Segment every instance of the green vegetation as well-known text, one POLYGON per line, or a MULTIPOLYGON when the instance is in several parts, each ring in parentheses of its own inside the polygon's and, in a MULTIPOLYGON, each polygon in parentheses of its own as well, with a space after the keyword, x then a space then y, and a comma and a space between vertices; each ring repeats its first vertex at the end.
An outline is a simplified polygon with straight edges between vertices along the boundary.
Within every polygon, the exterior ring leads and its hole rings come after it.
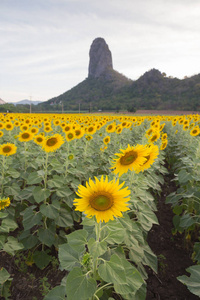
POLYGON ((87 78, 76 86, 70 90, 41 104, 33 108, 42 111, 50 111, 48 110, 61 111, 61 105, 64 110, 70 110, 79 111, 79 109, 88 111, 107 110, 113 111, 120 110, 124 110, 135 111, 136 109, 181 110, 191 110, 198 111, 200 108, 200 74, 182 80, 170 77, 166 77, 166 74, 154 69, 152 69, 144 74, 137 81, 132 81, 112 69, 106 74, 99 78, 87 78))

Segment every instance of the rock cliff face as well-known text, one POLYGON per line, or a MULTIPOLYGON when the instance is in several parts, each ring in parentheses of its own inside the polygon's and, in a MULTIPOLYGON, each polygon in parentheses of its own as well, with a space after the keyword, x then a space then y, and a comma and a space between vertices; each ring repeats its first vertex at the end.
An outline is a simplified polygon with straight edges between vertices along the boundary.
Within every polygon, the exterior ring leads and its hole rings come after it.
POLYGON ((6 104, 6 102, 0 98, 0 104, 6 104))
POLYGON ((100 77, 104 75, 111 70, 113 70, 112 57, 111 51, 110 51, 108 46, 103 38, 96 38, 93 42, 90 48, 89 55, 90 59, 89 64, 89 70, 88 77, 91 78, 96 78, 100 77))

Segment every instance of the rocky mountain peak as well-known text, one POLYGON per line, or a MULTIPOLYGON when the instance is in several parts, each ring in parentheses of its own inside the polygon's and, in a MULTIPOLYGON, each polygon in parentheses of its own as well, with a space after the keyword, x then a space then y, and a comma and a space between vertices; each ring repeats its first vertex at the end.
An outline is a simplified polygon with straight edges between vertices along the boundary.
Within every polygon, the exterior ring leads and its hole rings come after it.
POLYGON ((92 43, 89 53, 90 60, 89 63, 89 70, 88 77, 98 78, 109 70, 113 70, 112 57, 111 51, 110 51, 108 46, 103 38, 96 38, 92 43))
POLYGON ((6 104, 6 102, 0 98, 0 104, 6 104))

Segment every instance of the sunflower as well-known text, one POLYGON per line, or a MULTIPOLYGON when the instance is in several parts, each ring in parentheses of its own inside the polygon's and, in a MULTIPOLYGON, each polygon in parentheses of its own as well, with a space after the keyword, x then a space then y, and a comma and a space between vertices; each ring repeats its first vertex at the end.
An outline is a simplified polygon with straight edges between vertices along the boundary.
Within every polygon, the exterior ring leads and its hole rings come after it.
POLYGON ((133 171, 133 170, 137 172, 140 168, 146 161, 146 156, 148 156, 148 151, 147 147, 143 145, 139 145, 133 146, 128 145, 127 149, 123 150, 124 149, 120 149, 121 153, 117 153, 118 158, 114 159, 114 161, 112 161, 112 165, 113 165, 112 169, 115 168, 114 172, 115 174, 119 173, 119 177, 120 176, 125 173, 129 170, 133 171))
POLYGON ((15 127, 19 127, 20 126, 20 122, 19 121, 15 121, 14 124, 15 127))
POLYGON ((8 143, 6 144, 4 144, 0 146, 0 155, 9 156, 15 154, 17 150, 17 148, 14 144, 8 143))
POLYGON ((44 135, 40 134, 38 136, 37 134, 34 138, 34 142, 39 145, 43 145, 41 144, 43 143, 45 139, 44 135))
POLYGON ((3 131, 0 130, 0 136, 1 138, 4 134, 3 131))
POLYGON ((84 135, 85 131, 81 128, 75 128, 74 133, 75 133, 75 137, 78 139, 82 138, 84 135))
POLYGON ((200 128, 197 126, 195 126, 190 132, 191 137, 192 136, 195 136, 199 135, 200 131, 200 128))
POLYGON ((107 145, 110 141, 110 136, 106 136, 103 140, 104 144, 107 145))
POLYGON ((106 131, 109 133, 114 132, 116 128, 116 123, 114 122, 110 124, 106 127, 106 131))
POLYGON ((42 144, 43 150, 46 152, 52 152, 56 150, 61 147, 61 146, 64 142, 64 141, 63 137, 59 134, 56 134, 50 137, 46 137, 46 138, 42 144))
POLYGON ((141 171, 143 172, 144 170, 149 169, 157 157, 159 153, 159 150, 157 145, 155 145, 151 144, 151 146, 150 144, 148 148, 147 146, 147 149, 149 152, 147 156, 145 156, 146 160, 144 164, 141 165, 141 166, 136 173, 139 173, 141 171))
POLYGON ((67 133, 66 133, 65 137, 67 141, 71 141, 71 140, 75 139, 75 134, 73 130, 71 130, 67 133))
POLYGON ((24 124, 20 126, 20 130, 23 131, 27 131, 29 127, 28 125, 24 124))
POLYGON ((73 154, 69 154, 68 157, 69 160, 73 160, 74 159, 74 155, 73 154))
POLYGON ((121 125, 117 125, 116 128, 115 132, 118 134, 120 134, 122 132, 123 128, 121 125))
POLYGON ((19 136, 19 141, 22 142, 26 142, 32 140, 34 135, 30 132, 28 131, 23 131, 25 132, 20 132, 18 138, 19 136))
POLYGON ((51 127, 52 126, 45 126, 44 129, 45 132, 49 132, 53 130, 51 127))
POLYGON ((36 134, 39 132, 39 128, 35 127, 32 127, 30 130, 31 133, 35 135, 36 134))
POLYGON ((1 210, 9 206, 10 205, 10 201, 9 197, 7 198, 0 198, 0 210, 1 210))
POLYGON ((96 126, 95 125, 91 125, 87 127, 86 128, 86 132, 89 134, 94 134, 96 131, 96 126))
POLYGON ((167 133, 163 133, 161 137, 161 140, 164 141, 167 139, 167 133))
POLYGON ((54 126, 59 126, 61 122, 59 119, 57 119, 53 121, 54 126))
POLYGON ((160 150, 164 150, 167 146, 168 142, 167 140, 163 141, 162 142, 162 143, 160 147, 160 150))
POLYGON ((148 142, 151 143, 155 142, 159 139, 160 135, 160 132, 159 131, 155 131, 155 133, 154 131, 152 135, 149 139, 148 142))
POLYGON ((8 122, 7 125, 6 123, 4 128, 8 131, 9 131, 13 130, 14 126, 11 122, 8 122))
POLYGON ((146 137, 149 137, 153 132, 153 128, 149 128, 146 132, 146 137))
POLYGON ((106 176, 104 181, 103 175, 99 181, 95 176, 95 183, 90 178, 88 182, 90 183, 86 182, 86 187, 82 185, 79 185, 77 194, 81 199, 74 199, 74 205, 77 207, 74 209, 85 213, 86 217, 90 218, 95 215, 98 223, 101 221, 107 222, 114 219, 114 217, 122 217, 122 212, 129 210, 127 202, 130 200, 130 190, 128 190, 128 187, 121 189, 124 184, 125 183, 119 184, 119 180, 115 181, 115 180, 108 182, 108 177, 106 176))
POLYGON ((86 135, 85 137, 87 141, 89 141, 94 138, 90 135, 86 135))
POLYGON ((0 129, 3 129, 4 127, 4 125, 1 121, 0 123, 0 129))

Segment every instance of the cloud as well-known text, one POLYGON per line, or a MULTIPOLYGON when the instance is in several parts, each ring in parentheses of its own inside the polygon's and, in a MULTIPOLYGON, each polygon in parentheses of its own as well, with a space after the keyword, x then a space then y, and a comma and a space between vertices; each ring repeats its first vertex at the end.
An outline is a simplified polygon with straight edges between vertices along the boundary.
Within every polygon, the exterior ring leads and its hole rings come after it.
POLYGON ((176 76, 181 78, 185 75, 189 76, 199 73, 200 60, 199 56, 200 4, 198 0, 150 0, 143 0, 139 1, 133 0, 104 0, 100 1, 82 0, 17 0, 1 0, 0 7, 0 32, 3 37, 0 41, 0 97, 6 101, 17 101, 27 97, 32 92, 32 99, 47 100, 68 90, 86 78, 89 64, 89 49, 92 42, 96 37, 104 37, 112 53, 114 68, 131 79, 136 79, 149 69, 156 68, 168 75, 176 76))

